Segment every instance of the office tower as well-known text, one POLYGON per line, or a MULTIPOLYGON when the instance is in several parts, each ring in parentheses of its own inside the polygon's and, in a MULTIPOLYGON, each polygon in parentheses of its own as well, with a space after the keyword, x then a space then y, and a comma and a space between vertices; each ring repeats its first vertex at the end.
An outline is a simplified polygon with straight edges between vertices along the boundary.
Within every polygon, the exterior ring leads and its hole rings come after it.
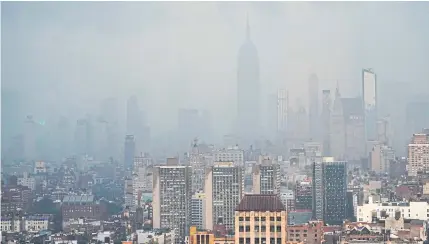
POLYGON ((245 195, 238 206, 235 209, 235 220, 236 224, 235 229, 235 243, 248 244, 287 244, 287 213, 285 208, 278 195, 251 194, 253 195, 245 195))
POLYGON ((312 163, 312 178, 313 204, 312 208, 313 212, 313 218, 317 220, 323 220, 324 216, 324 195, 323 174, 323 165, 322 160, 318 160, 312 163))
POLYGON ((269 139, 271 141, 275 141, 278 134, 278 99, 277 94, 270 94, 267 98, 267 105, 264 116, 265 120, 265 126, 266 130, 265 134, 269 139))
POLYGON ((197 192, 192 196, 191 205, 191 226, 195 226, 199 229, 205 229, 205 220, 206 202, 205 198, 206 200, 205 194, 201 192, 197 192))
POLYGON ((234 230, 234 209, 240 202, 243 192, 244 184, 242 167, 234 166, 233 162, 217 162, 214 166, 207 168, 205 176, 205 191, 207 204, 206 209, 206 229, 213 230, 213 225, 222 224, 229 230, 234 230))
POLYGON ((100 115, 95 122, 94 129, 94 143, 95 141, 94 155, 95 159, 100 160, 108 160, 110 156, 108 151, 109 149, 109 139, 108 135, 109 131, 109 126, 108 121, 104 120, 100 115))
POLYGON ((408 176, 416 176, 419 174, 424 174, 429 172, 429 133, 420 133, 418 134, 414 134, 410 144, 408 144, 408 176))
POLYGON ((360 98, 342 98, 342 104, 344 120, 345 132, 345 155, 344 159, 351 161, 358 161, 362 158, 367 157, 366 148, 365 131, 365 127, 364 112, 360 98))
POLYGON ((390 171, 390 164, 395 158, 395 154, 392 148, 391 148, 386 145, 379 143, 377 143, 372 149, 369 155, 370 157, 371 170, 379 174, 389 173, 390 171))
POLYGON ((311 181, 300 181, 302 182, 297 182, 295 190, 295 210, 311 210, 313 209, 312 205, 313 205, 313 199, 312 185, 311 181))
POLYGON ((322 146, 323 144, 319 142, 314 141, 304 142, 304 147, 306 159, 307 162, 306 165, 310 166, 313 162, 319 158, 321 158, 322 152, 323 151, 322 146))
POLYGON ((124 165, 126 169, 130 169, 131 170, 133 169, 135 152, 135 145, 134 136, 132 135, 128 135, 125 137, 124 150, 124 165))
POLYGON ((376 139, 376 133, 377 111, 378 102, 377 99, 377 86, 376 75, 372 69, 362 69, 362 103, 364 108, 365 122, 366 140, 372 140, 376 139))
POLYGON ((246 40, 240 48, 238 56, 237 77, 237 124, 238 134, 241 138, 246 146, 252 143, 254 139, 258 136, 260 119, 259 113, 260 109, 260 99, 259 68, 259 63, 258 52, 250 37, 250 29, 248 20, 247 19, 246 34, 246 40))
POLYGON ((322 93, 322 111, 321 118, 322 122, 323 138, 323 156, 329 156, 331 155, 330 134, 330 127, 331 107, 331 99, 330 90, 323 90, 322 93))
POLYGON ((343 110, 342 101, 338 85, 337 83, 336 93, 330 120, 330 142, 331 156, 335 157, 338 161, 345 157, 345 124, 343 110))
POLYGON ((309 110, 308 108, 309 114, 308 113, 309 119, 309 129, 310 137, 314 140, 318 140, 319 136, 319 127, 320 123, 319 110, 319 97, 318 78, 316 74, 311 74, 310 78, 309 78, 308 82, 309 110))
POLYGON ((377 136, 376 140, 380 142, 382 144, 388 146, 392 146, 392 139, 393 139, 390 116, 387 116, 383 118, 378 120, 377 123, 377 136))
POLYGON ((187 166, 159 166, 154 168, 153 177, 153 200, 152 204, 153 208, 153 228, 169 228, 175 232, 175 243, 177 244, 183 242, 185 237, 188 233, 190 225, 190 217, 191 213, 190 209, 192 196, 191 189, 191 168, 187 166))
POLYGON ((253 165, 253 187, 252 192, 255 194, 271 194, 280 195, 280 167, 277 163, 273 163, 270 159, 270 161, 265 161, 261 164, 253 165))
POLYGON ((342 161, 324 161, 323 165, 324 207, 324 223, 331 225, 341 225, 346 218, 346 209, 347 205, 346 201, 347 181, 347 171, 346 162, 342 161))

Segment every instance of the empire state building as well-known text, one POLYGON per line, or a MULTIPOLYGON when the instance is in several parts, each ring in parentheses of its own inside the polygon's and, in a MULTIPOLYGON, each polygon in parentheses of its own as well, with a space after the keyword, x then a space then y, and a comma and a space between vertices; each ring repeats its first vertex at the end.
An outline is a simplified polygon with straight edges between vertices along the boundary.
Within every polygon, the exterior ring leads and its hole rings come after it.
POLYGON ((247 18, 246 33, 246 37, 245 41, 240 48, 238 56, 237 85, 237 131, 242 141, 246 144, 252 144, 259 134, 260 118, 260 94, 259 89, 260 85, 259 78, 259 62, 258 53, 256 47, 251 40, 249 22, 247 18))

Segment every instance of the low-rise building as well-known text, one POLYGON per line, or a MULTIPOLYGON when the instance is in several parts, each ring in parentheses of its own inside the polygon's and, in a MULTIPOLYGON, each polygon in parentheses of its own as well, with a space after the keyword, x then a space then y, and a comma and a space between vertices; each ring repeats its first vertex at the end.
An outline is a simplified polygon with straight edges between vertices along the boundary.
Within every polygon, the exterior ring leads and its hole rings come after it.
POLYGON ((375 202, 371 202, 357 207, 357 214, 356 218, 358 222, 364 222, 371 223, 374 218, 379 219, 385 219, 390 216, 394 216, 395 212, 399 211, 404 219, 408 219, 427 220, 429 217, 429 203, 425 202, 387 202, 381 203, 375 202))
POLYGON ((44 230, 48 230, 49 228, 49 223, 50 219, 49 216, 28 216, 30 217, 25 217, 24 222, 24 229, 25 231, 35 233, 44 230))
POLYGON ((322 243, 323 237, 323 221, 311 221, 307 223, 300 225, 289 225, 287 228, 287 233, 288 239, 287 243, 290 244, 302 243, 311 244, 317 244, 322 243))
POLYGON ((173 244, 175 239, 175 235, 174 232, 167 229, 154 229, 153 231, 149 231, 139 230, 136 231, 137 239, 137 244, 149 244, 153 243, 164 244, 173 244))

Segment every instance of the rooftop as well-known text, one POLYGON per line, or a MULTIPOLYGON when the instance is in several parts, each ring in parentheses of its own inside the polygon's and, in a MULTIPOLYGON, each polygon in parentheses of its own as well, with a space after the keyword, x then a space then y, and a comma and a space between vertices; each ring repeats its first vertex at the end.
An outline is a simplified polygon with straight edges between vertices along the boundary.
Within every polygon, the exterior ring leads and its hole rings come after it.
POLYGON ((73 204, 90 203, 94 202, 94 196, 92 195, 67 195, 69 196, 65 196, 63 200, 63 203, 73 204))
POLYGON ((235 210, 238 211, 267 211, 274 212, 285 211, 286 209, 285 207, 278 196, 273 194, 247 194, 249 195, 245 195, 238 206, 235 210))

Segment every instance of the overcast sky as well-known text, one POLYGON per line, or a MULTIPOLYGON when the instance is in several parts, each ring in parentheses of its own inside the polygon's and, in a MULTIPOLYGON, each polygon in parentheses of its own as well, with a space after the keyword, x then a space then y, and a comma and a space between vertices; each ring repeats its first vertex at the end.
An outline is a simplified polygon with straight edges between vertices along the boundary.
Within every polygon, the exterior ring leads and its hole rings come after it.
POLYGON ((101 100, 108 97, 119 97, 125 112, 125 99, 134 94, 138 97, 141 106, 147 110, 150 124, 155 133, 175 127, 178 108, 196 108, 209 109, 212 113, 215 132, 224 133, 229 130, 236 113, 236 70, 238 50, 245 37, 246 12, 250 18, 251 37, 259 52, 261 80, 261 99, 281 88, 288 89, 293 97, 292 101, 301 96, 303 103, 307 103, 307 79, 313 71, 319 76, 319 89, 333 89, 338 79, 343 95, 348 96, 359 95, 360 89, 361 69, 371 67, 376 71, 380 83, 397 82, 407 82, 418 90, 429 89, 429 2, 278 2, 218 2, 1 2, 2 94, 18 92, 22 98, 24 112, 47 117, 55 115, 77 116, 96 111, 101 100))

